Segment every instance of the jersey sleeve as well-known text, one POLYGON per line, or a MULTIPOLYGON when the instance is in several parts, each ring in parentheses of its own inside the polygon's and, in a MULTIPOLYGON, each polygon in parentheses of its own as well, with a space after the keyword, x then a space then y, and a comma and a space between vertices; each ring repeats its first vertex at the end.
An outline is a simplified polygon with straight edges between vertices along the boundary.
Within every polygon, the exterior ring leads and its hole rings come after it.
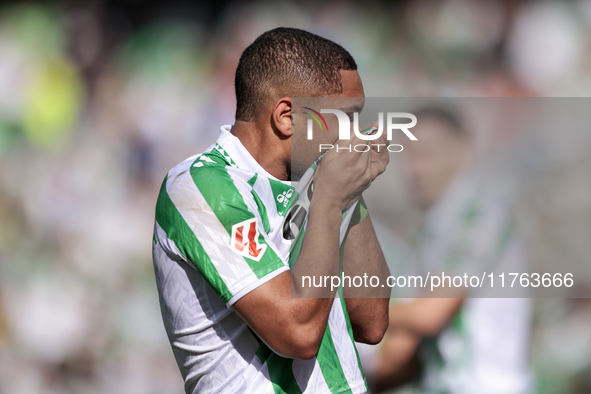
POLYGON ((363 195, 361 195, 351 218, 350 226, 357 224, 364 220, 368 213, 367 205, 366 204, 364 200, 363 195))
POLYGON ((224 167, 214 165, 195 169, 191 168, 177 174, 170 174, 162 186, 157 205, 156 222, 181 254, 180 258, 194 266, 225 303, 230 306, 243 296, 281 273, 289 269, 287 262, 282 259, 271 244, 247 184, 237 179, 233 179, 224 167))

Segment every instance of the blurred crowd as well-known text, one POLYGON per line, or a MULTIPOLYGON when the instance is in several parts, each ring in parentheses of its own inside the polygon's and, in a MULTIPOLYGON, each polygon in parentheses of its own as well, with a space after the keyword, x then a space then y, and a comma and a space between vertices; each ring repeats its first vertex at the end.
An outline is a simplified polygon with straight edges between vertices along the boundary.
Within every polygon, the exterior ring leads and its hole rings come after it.
MULTIPOLYGON (((277 26, 300 27, 331 39, 347 48, 356 58, 367 96, 506 97, 537 96, 586 96, 591 89, 591 1, 494 1, 475 0, 362 1, 188 1, 148 2, 83 1, 3 2, 0 6, 0 393, 20 394, 53 393, 180 393, 184 388, 161 322, 151 260, 151 243, 156 195, 165 174, 174 164, 214 143, 221 125, 234 122, 234 73, 241 51, 261 33, 277 26)), ((543 393, 576 392, 574 386, 588 387, 591 338, 589 305, 581 300, 580 306, 587 314, 568 314, 575 303, 552 300, 540 306, 542 323, 532 340, 543 393), (566 329, 574 340, 556 343, 566 329), (557 369, 551 360, 561 360, 557 369)), ((539 222, 562 223, 566 234, 579 234, 548 254, 575 253, 582 263, 586 261, 589 201, 583 197, 567 204, 560 203, 539 222), (575 220, 565 224, 551 214, 575 220), (588 215, 579 215, 582 206, 588 215)), ((509 141, 519 148, 519 139, 498 129, 488 139, 498 147, 509 141)), ((565 162, 561 174, 589 163, 582 152, 565 162)), ((579 185, 581 170, 560 182, 582 188, 577 196, 588 196, 589 188, 579 185)), ((553 183, 539 188, 551 195, 553 183)))

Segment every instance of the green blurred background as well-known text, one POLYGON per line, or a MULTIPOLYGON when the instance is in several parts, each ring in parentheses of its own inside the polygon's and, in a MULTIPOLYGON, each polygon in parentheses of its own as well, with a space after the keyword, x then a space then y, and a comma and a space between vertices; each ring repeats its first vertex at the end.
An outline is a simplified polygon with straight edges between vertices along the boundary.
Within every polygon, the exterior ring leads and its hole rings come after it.
MULTIPOLYGON (((591 1, 486 1, 482 0, 404 1, 166 1, 0 1, 0 394, 71 393, 182 393, 183 384, 162 326, 152 268, 150 244, 156 193, 167 170, 183 159, 206 148, 216 139, 220 125, 232 123, 235 106, 233 79, 240 52, 262 32, 281 25, 303 28, 339 42, 355 56, 368 96, 506 97, 525 96, 587 96, 591 88, 591 1)), ((532 338, 532 365, 540 393, 591 393, 591 308, 587 300, 544 300, 537 305, 532 338)), ((543 206, 548 216, 536 223, 549 238, 556 256, 572 255, 588 264, 591 253, 591 188, 577 176, 569 181, 581 188, 578 199, 543 206)), ((569 160, 570 154, 548 169, 548 161, 532 161, 530 165, 555 174, 588 174, 588 150, 569 160)), ((498 146, 519 151, 518 138, 498 131, 487 138, 498 146)), ((401 218, 412 229, 413 215, 401 218)))

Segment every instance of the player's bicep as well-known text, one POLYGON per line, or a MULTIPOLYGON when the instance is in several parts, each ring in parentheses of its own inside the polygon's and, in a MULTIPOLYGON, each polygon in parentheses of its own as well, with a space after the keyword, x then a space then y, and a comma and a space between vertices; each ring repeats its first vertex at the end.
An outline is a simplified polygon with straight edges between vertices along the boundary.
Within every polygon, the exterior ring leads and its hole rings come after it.
POLYGON ((292 358, 308 359, 314 356, 317 350, 319 333, 324 327, 320 328, 313 325, 305 324, 296 318, 307 314, 298 312, 298 302, 291 298, 291 271, 282 273, 240 298, 231 308, 243 319, 259 338, 276 353, 285 357, 292 358))
POLYGON ((284 317, 285 307, 285 300, 290 297, 291 279, 291 273, 288 271, 280 274, 271 280, 254 289, 242 297, 232 305, 232 309, 236 311, 260 337, 265 340, 288 322, 284 317))

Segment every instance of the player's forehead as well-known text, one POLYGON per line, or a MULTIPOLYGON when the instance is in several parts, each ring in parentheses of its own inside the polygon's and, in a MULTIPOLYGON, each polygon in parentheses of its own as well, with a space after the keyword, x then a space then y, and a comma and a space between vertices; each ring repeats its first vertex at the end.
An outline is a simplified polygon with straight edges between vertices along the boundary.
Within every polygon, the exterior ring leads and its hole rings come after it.
POLYGON ((357 71, 349 70, 340 70, 341 75, 342 91, 334 94, 317 97, 308 97, 296 98, 293 103, 295 108, 315 108, 316 110, 323 109, 337 109, 346 113, 361 112, 365 103, 364 91, 360 76, 357 71))
POLYGON ((361 78, 358 72, 354 70, 340 70, 342 90, 340 93, 334 94, 327 96, 327 102, 333 102, 333 107, 346 113, 353 112, 361 112, 364 106, 365 100, 365 96, 361 78))
POLYGON ((354 70, 340 70, 341 76, 341 84, 343 88, 340 93, 330 95, 327 97, 335 98, 335 103, 337 103, 340 110, 346 113, 351 112, 361 112, 365 103, 365 93, 363 89, 363 82, 362 82, 358 72, 354 70))
POLYGON ((365 97, 362 80, 359 74, 356 70, 340 70, 341 78, 342 91, 341 96, 346 97, 365 97))
POLYGON ((341 97, 354 99, 357 98, 359 102, 363 102, 364 97, 365 97, 363 85, 361 78, 359 74, 356 70, 340 70, 341 78, 341 83, 342 89, 340 93, 332 94, 327 97, 341 97))

